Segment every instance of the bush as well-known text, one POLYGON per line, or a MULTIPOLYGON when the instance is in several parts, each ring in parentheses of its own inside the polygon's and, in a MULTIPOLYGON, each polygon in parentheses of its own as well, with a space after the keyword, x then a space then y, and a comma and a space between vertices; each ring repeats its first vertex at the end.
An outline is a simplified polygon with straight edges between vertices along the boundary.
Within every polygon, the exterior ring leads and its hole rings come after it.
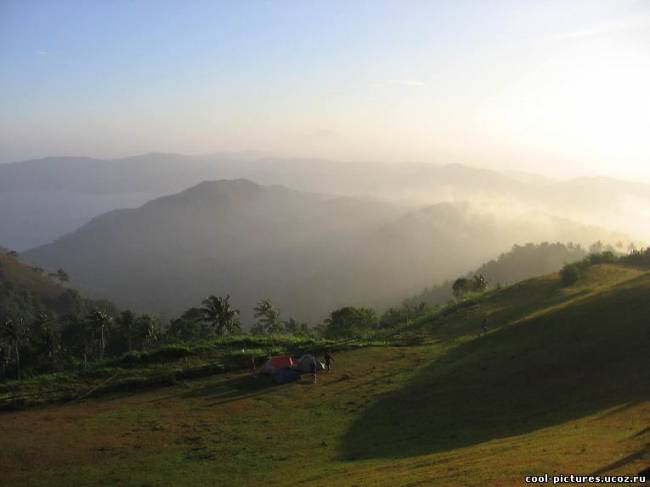
POLYGON ((124 366, 133 366, 141 364, 157 363, 162 362, 169 361, 194 355, 194 351, 186 345, 167 345, 157 349, 149 351, 132 351, 125 354, 115 362, 118 364, 124 366))
POLYGON ((456 299, 461 299, 469 293, 483 293, 487 288, 488 284, 486 279, 483 275, 479 273, 470 278, 460 277, 453 282, 452 289, 453 294, 456 299))
POLYGON ((126 353, 120 358, 116 362, 121 365, 134 365, 139 364, 142 360, 142 352, 138 351, 132 351, 126 353))
POLYGON ((148 361, 153 362, 159 362, 181 358, 193 355, 193 351, 186 345, 168 345, 146 353, 148 361))
POLYGON ((471 291, 472 287, 472 282, 466 278, 462 277, 455 280, 452 286, 452 290, 454 295, 457 299, 461 299, 465 294, 471 291))
POLYGON ((330 316, 326 321, 325 337, 330 339, 345 338, 359 338, 367 335, 372 327, 377 321, 376 313, 373 309, 369 308, 347 306, 331 312, 330 316))
POLYGON ((563 267, 560 272, 561 279, 563 286, 569 286, 574 284, 581 278, 582 274, 581 266, 577 263, 572 264, 568 264, 563 267))

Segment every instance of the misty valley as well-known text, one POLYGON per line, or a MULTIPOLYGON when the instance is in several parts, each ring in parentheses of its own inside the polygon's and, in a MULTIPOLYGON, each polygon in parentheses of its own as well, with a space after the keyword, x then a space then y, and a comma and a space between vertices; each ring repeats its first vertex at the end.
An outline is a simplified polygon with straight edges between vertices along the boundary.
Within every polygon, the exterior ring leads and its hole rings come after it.
MULTIPOLYGON (((121 435, 135 434, 139 440, 107 439, 80 423, 70 434, 83 436, 104 459, 90 471, 63 467, 67 455, 45 454, 60 484, 97 482, 107 468, 117 468, 116 484, 146 478, 158 485, 186 482, 167 469, 177 461, 189 462, 192 482, 210 482, 216 477, 233 486, 256 475, 252 462, 276 463, 273 431, 309 427, 300 448, 324 448, 327 454, 311 453, 310 471, 327 471, 327 481, 339 484, 350 460, 364 477, 386 456, 409 479, 416 458, 444 458, 457 447, 479 451, 492 441, 511 442, 544 426, 552 431, 543 444, 565 444, 565 427, 630 400, 641 427, 647 406, 645 391, 633 384, 647 384, 647 367, 638 367, 648 335, 641 310, 627 314, 628 326, 606 316, 621 309, 645 309, 649 258, 640 231, 606 223, 590 224, 603 201, 583 181, 573 220, 553 213, 553 203, 533 194, 530 185, 498 173, 458 166, 421 168, 417 177, 395 166, 375 174, 373 186, 354 185, 356 166, 330 163, 331 186, 315 174, 301 174, 301 191, 287 186, 298 165, 311 172, 318 163, 289 160, 282 164, 247 159, 233 179, 198 180, 225 172, 227 155, 216 166, 175 156, 148 155, 131 162, 51 159, 0 166, 4 207, 0 283, 1 363, 0 406, 26 420, 2 426, 7 438, 34 437, 30 424, 59 404, 69 404, 60 414, 89 414, 93 421, 119 421, 121 435), (287 407, 296 400, 304 402, 301 416, 331 411, 326 416, 268 425, 266 408, 287 407), (402 190, 415 196, 426 173, 432 184, 428 203, 390 191, 397 172, 402 190), (480 395, 493 416, 489 422, 472 422, 485 413, 467 405, 468 396, 480 395), (225 455, 249 464, 244 476, 215 460, 225 455), (552 392, 563 387, 580 394, 569 410, 552 392), (193 436, 180 430, 175 418, 191 407, 193 436), (162 471, 126 475, 141 462, 155 462, 162 471), (311 384, 333 389, 325 400, 302 389, 311 384), (616 401, 592 395, 609 383, 616 401), (176 439, 173 448, 152 447, 169 436, 176 439), (323 367, 322 356, 335 357, 320 374, 308 361, 323 367), (610 357, 607 373, 600 372, 603 353, 610 357), (125 463, 119 452, 142 451, 125 463), (32 248, 9 248, 20 241, 36 243, 32 248), (232 417, 231 403, 248 411, 232 417), (135 405, 143 393, 151 406, 135 405), (614 335, 607 330, 611 322, 620 323, 614 335), (336 179, 349 182, 335 193, 336 179), (393 421, 394 410, 408 418, 393 421), (240 453, 245 444, 257 454, 240 453), (176 399, 164 399, 170 386, 176 399), (575 353, 575 339, 586 354, 575 353), (340 467, 327 459, 339 455, 340 467), (574 380, 586 384, 576 392, 574 380), (67 204, 80 209, 71 215, 67 204)), ((650 189, 609 182, 620 189, 608 210, 615 215, 617 201, 650 194, 650 189)), ((53 424, 42 444, 61 444, 60 418, 53 424)), ((589 435, 609 435, 609 424, 589 428, 589 435)), ((8 468, 22 456, 16 449, 3 463, 8 468)), ((91 457, 70 446, 82 463, 91 457)), ((10 468, 16 481, 29 477, 10 468)))
POLYGON ((359 1, 69 0, 1 0, 0 5, 0 437, 0 487, 253 487, 517 487, 533 485, 646 485, 650 480, 650 101, 650 2, 638 0, 359 1))

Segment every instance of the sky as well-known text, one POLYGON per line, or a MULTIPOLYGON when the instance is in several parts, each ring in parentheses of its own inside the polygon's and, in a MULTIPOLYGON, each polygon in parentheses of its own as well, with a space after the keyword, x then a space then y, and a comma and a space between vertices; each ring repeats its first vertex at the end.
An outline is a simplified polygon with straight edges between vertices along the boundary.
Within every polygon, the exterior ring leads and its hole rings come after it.
POLYGON ((459 163, 502 170, 533 172, 562 177, 599 174, 650 182, 650 0, 467 1, 361 0, 296 1, 106 0, 67 1, 1 0, 0 5, 0 163, 54 155, 80 155, 111 158, 150 152, 199 154, 221 151, 257 150, 281 155, 369 161, 459 163))

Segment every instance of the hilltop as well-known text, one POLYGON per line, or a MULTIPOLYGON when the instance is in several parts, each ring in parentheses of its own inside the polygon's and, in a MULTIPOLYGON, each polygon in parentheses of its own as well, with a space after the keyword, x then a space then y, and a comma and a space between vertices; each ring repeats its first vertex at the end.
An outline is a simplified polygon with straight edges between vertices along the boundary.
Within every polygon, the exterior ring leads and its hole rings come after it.
POLYGON ((632 474, 647 466, 650 410, 650 370, 647 365, 650 270, 616 263, 590 266, 575 285, 563 285, 558 273, 530 279, 442 309, 395 330, 404 339, 419 337, 420 346, 375 346, 335 353, 335 368, 315 385, 305 381, 278 387, 233 371, 169 388, 84 401, 71 405, 0 415, 2 455, 0 465, 9 485, 84 484, 109 481, 126 485, 192 485, 210 483, 236 486, 264 482, 276 485, 438 485, 443 486, 522 485, 525 474, 558 473, 632 474), (478 335, 482 318, 488 317, 488 333, 478 335))

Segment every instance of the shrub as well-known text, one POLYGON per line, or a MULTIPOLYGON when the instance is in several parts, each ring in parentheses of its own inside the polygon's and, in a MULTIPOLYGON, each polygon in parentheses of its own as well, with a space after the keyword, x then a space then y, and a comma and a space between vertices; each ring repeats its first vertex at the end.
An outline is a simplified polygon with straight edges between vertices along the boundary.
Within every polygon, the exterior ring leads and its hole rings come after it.
POLYGON ((126 366, 133 366, 141 364, 156 363, 169 361, 194 355, 194 351, 186 345, 171 344, 173 345, 167 345, 157 349, 149 351, 134 351, 128 352, 116 361, 119 365, 126 366))
POLYGON ((472 283, 469 279, 461 277, 455 280, 452 286, 453 293, 456 298, 459 299, 461 298, 472 289, 472 283))
POLYGON ((563 267, 560 272, 561 279, 563 286, 569 286, 574 284, 581 278, 582 272, 580 266, 574 263, 575 264, 568 264, 563 267))
POLYGON ((454 282, 452 286, 453 295, 458 299, 462 299, 466 295, 471 292, 478 293, 484 292, 487 288, 488 284, 486 279, 483 275, 479 273, 470 278, 461 277, 457 279, 454 282))
POLYGON ((147 353, 149 361, 154 362, 164 361, 168 360, 172 360, 189 356, 194 354, 188 346, 184 345, 168 345, 160 348, 156 350, 151 351, 147 353))
POLYGON ((376 323, 377 319, 374 309, 368 308, 347 306, 334 311, 330 315, 326 321, 325 338, 357 338, 367 335, 371 327, 376 323))

